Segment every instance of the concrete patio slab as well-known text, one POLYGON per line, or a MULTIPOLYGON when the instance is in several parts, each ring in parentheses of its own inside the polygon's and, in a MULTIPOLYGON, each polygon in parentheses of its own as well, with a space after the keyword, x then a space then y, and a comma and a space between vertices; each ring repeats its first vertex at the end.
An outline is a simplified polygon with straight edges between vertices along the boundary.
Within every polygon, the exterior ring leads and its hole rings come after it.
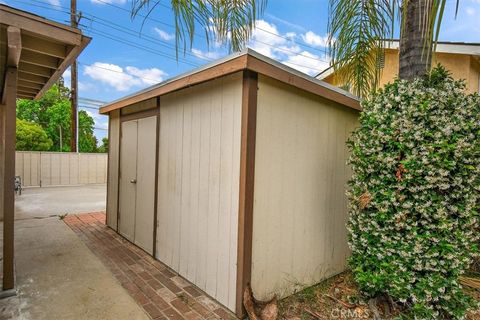
POLYGON ((106 204, 106 184, 92 185, 68 186, 56 187, 32 188, 23 189, 22 195, 15 197, 15 219, 41 218, 56 215, 62 215, 66 213, 73 213, 92 212, 105 210, 106 204))
POLYGON ((0 319, 50 320, 55 319, 150 319, 147 315, 128 294, 112 274, 84 244, 74 232, 57 217, 51 218, 20 220, 15 221, 15 229, 17 292, 17 296, 0 300, 0 319))

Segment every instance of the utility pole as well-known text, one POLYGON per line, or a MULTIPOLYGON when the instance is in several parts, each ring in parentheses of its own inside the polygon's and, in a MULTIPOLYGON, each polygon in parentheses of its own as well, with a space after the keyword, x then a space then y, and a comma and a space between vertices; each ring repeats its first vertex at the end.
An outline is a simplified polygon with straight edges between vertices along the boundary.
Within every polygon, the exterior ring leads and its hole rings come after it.
MULTIPOLYGON (((77 131, 78 104, 78 77, 77 62, 78 61, 74 60, 71 65, 71 120, 71 135, 70 148, 71 152, 77 152, 78 130, 77 131)), ((77 29, 78 25, 76 7, 76 0, 71 0, 70 10, 70 14, 71 26, 77 29)))

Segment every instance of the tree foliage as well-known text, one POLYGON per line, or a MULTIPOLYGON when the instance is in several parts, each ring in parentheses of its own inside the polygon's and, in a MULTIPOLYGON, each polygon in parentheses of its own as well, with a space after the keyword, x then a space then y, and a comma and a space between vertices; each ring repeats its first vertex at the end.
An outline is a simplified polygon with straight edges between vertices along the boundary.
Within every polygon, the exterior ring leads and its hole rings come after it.
POLYGON ((30 122, 16 118, 16 150, 23 151, 48 151, 52 146, 52 140, 48 137, 46 133, 40 125, 30 122))
POLYGON ((79 119, 79 129, 78 127, 79 133, 79 152, 97 152, 97 139, 94 134, 94 119, 88 115, 87 111, 80 110, 78 115, 79 119))
POLYGON ((478 255, 477 240, 480 215, 480 96, 476 94, 466 95, 464 81, 454 81, 442 67, 438 67, 425 79, 418 78, 413 81, 397 80, 362 102, 363 112, 360 117, 360 125, 349 142, 353 174, 348 195, 350 200, 349 241, 352 252, 350 263, 356 280, 363 291, 372 297, 385 293, 409 307, 416 319, 461 318, 473 303, 463 292, 458 279, 468 268, 473 258, 478 255))
POLYGON ((109 141, 107 137, 103 137, 105 138, 102 138, 102 145, 98 148, 98 152, 101 153, 108 153, 109 149, 109 141))
MULTIPOLYGON (((43 97, 37 100, 27 100, 21 99, 17 101, 17 118, 40 125, 53 143, 48 151, 57 151, 70 152, 71 126, 71 106, 69 98, 70 93, 68 88, 64 86, 62 80, 59 83, 54 85, 47 91, 43 97), (62 145, 60 145, 60 140, 62 140, 62 145)), ((79 127, 79 152, 97 152, 97 140, 93 133, 94 119, 85 112, 81 110, 78 115, 79 127)))

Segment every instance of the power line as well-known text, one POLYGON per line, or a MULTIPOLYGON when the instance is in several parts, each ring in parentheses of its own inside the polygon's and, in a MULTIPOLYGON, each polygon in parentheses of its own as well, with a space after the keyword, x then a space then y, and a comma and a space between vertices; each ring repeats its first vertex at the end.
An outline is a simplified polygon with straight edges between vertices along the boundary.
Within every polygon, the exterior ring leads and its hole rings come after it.
MULTIPOLYGON (((80 61, 78 61, 79 64, 90 67, 94 68, 108 71, 121 74, 126 74, 122 71, 119 71, 107 68, 92 64, 85 63, 80 61)), ((156 79, 152 79, 139 76, 131 74, 128 74, 131 76, 135 78, 141 79, 149 81, 154 81, 158 83, 159 81, 156 79)))
MULTIPOLYGON (((138 32, 132 29, 127 28, 102 18, 93 16, 93 15, 88 14, 95 18, 93 19, 85 17, 84 18, 113 29, 139 38, 143 37, 138 36, 138 32)), ((146 34, 142 34, 144 37, 149 39, 155 43, 161 46, 166 47, 170 49, 174 49, 175 51, 175 46, 168 43, 146 34)), ((185 52, 185 54, 193 57, 202 59, 207 61, 211 61, 213 60, 201 54, 193 54, 189 52, 185 52)), ((91 28, 98 31, 98 29, 94 29, 93 27, 89 27, 91 28)))
POLYGON ((79 108, 84 108, 88 109, 97 110, 98 112, 99 108, 88 106, 83 105, 79 105, 79 108))
MULTIPOLYGON (((102 30, 99 30, 92 27, 85 25, 81 25, 85 28, 90 30, 90 32, 93 32, 100 36, 107 38, 111 40, 119 42, 132 47, 146 51, 150 53, 158 55, 172 60, 177 62, 181 62, 187 64, 191 66, 197 67, 200 65, 184 59, 178 58, 168 54, 156 51, 155 49, 141 44, 128 42, 124 40, 120 39, 115 35, 109 34, 102 30)), ((51 10, 59 12, 68 13, 69 12, 53 8, 50 8, 45 6, 41 6, 18 0, 12 0, 14 1, 34 6, 51 10)), ((65 8, 61 6, 52 4, 52 6, 63 8, 65 8)), ((114 24, 114 23, 104 19, 97 17, 98 18, 109 22, 110 23, 114 24)), ((44 3, 40 1, 32 0, 31 1, 39 2, 44 3)), ((130 31, 135 33, 137 32, 130 29, 130 31)), ((109 27, 118 30, 120 29, 117 28, 109 27)), ((149 79, 155 81, 159 82, 154 79, 149 79)), ((199 57, 192 54, 189 54, 197 57, 199 57)), ((94 16, 88 13, 86 14, 94 16)), ((120 30, 121 32, 125 31, 120 30)), ((155 39, 159 41, 161 40, 155 39)), ((123 28, 128 29, 129 28, 123 28)))
MULTIPOLYGON (((116 36, 94 28, 85 26, 88 29, 94 34, 107 38, 111 40, 119 42, 124 44, 130 46, 146 51, 150 53, 162 56, 176 61, 180 61, 173 57, 167 54, 158 52, 154 49, 140 44, 128 42, 127 41, 116 38, 116 36)), ((293 62, 287 61, 288 64, 304 68, 312 69, 313 70, 320 71, 320 69, 315 68, 311 66, 299 64, 293 62)), ((183 63, 191 65, 195 67, 199 66, 198 64, 192 63, 186 60, 183 60, 183 63)), ((319 61, 312 57, 309 58, 319 61)), ((279 49, 281 48, 276 48, 279 49)))
MULTIPOLYGON (((281 51, 286 52, 292 53, 311 59, 315 60, 319 60, 323 62, 330 62, 327 60, 313 57, 284 48, 281 48, 260 40, 256 39, 251 39, 251 41, 257 42, 271 47, 281 51)), ((326 54, 326 50, 322 50, 306 44, 300 43, 291 39, 292 38, 285 37, 267 30, 260 27, 254 27, 257 29, 283 39, 305 47, 308 47, 312 49, 326 54)), ((164 24, 170 27, 175 28, 175 26, 160 21, 149 16, 138 13, 136 14, 145 19, 164 24)), ((129 10, 113 4, 106 2, 102 0, 95 0, 97 1, 115 8, 125 11, 130 12, 129 10)), ((204 35, 197 33, 193 34, 204 39, 208 39, 204 35)), ((170 7, 163 4, 159 2, 159 5, 169 9, 171 9, 170 7)), ((310 66, 302 66, 306 67, 310 68, 310 66)))
MULTIPOLYGON (((174 57, 170 55, 156 51, 154 48, 148 47, 141 44, 130 42, 117 38, 115 35, 109 34, 103 31, 98 31, 97 29, 89 28, 88 27, 89 32, 108 39, 139 49, 165 58, 171 59, 171 60, 184 63, 194 67, 198 67, 201 65, 188 61, 189 60, 178 59, 178 60, 174 57)), ((159 82, 156 80, 152 79, 151 80, 159 82)))
MULTIPOLYGON (((123 30, 119 30, 119 28, 126 30, 135 36, 141 38, 140 36, 137 36, 138 32, 136 31, 122 26, 103 18, 87 13, 87 14, 95 19, 85 18, 114 29, 123 32, 123 30), (116 27, 109 26, 99 21, 103 21, 116 27)), ((317 61, 329 63, 330 61, 317 57, 313 57, 290 49, 279 47, 257 39, 251 39, 251 41, 266 45, 280 51, 293 54, 317 61)), ((326 50, 321 50, 312 46, 295 41, 290 38, 282 36, 260 27, 254 27, 257 29, 294 43, 326 54, 326 50)), ((176 50, 176 48, 168 43, 146 34, 140 33, 142 35, 153 40, 163 46, 176 50)), ((136 14, 139 16, 152 21, 166 25, 170 27, 175 28, 173 25, 165 23, 159 20, 140 14, 136 14)), ((96 0, 102 3, 121 10, 123 11, 130 12, 129 10, 101 0, 96 0)), ((186 52, 186 54, 194 57, 203 59, 209 61, 213 60, 201 54, 193 54, 186 52)), ((289 63, 301 67, 313 69, 311 66, 302 65, 294 63, 289 63)), ((200 33, 194 33, 195 35, 204 39, 208 39, 200 33)), ((29 0, 31 1, 45 4, 44 2, 37 0, 29 0)), ((65 8, 59 5, 51 5, 56 7, 65 8)), ((30 4, 19 0, 12 0, 15 1, 30 4)), ((41 7, 44 8, 54 10, 53 8, 41 7)), ((178 48, 186 50, 183 46, 178 48)), ((161 5, 167 8, 172 9, 165 5, 161 5)))
MULTIPOLYGON (((160 53, 156 51, 150 51, 155 49, 139 44, 133 44, 120 39, 117 39, 116 36, 105 32, 106 31, 96 29, 85 25, 82 25, 86 28, 97 35, 105 37, 114 41, 117 41, 122 43, 128 45, 144 50, 148 52, 166 57, 176 61, 181 60, 173 57, 169 55, 164 53, 160 53), (138 46, 144 47, 142 48, 138 46)), ((291 52, 297 55, 303 56, 311 59, 315 61, 322 61, 327 62, 327 61, 319 59, 299 53, 295 53, 294 51, 278 47, 274 47, 278 50, 287 52, 291 52)), ((296 66, 310 69, 318 71, 321 69, 313 68, 312 66, 304 65, 292 62, 287 62, 288 64, 296 66)), ((186 60, 182 61, 187 64, 193 65, 193 66, 197 67, 200 65, 191 63, 186 60)), ((209 61, 213 61, 211 59, 205 58, 209 61)), ((116 29, 122 32, 122 30, 116 29)))
MULTIPOLYGON (((164 57, 169 59, 196 67, 200 66, 187 60, 179 59, 170 55, 156 51, 155 49, 138 43, 131 43, 121 39, 116 36, 85 25, 81 25, 88 29, 93 33, 97 35, 144 51, 164 57)), ((288 52, 311 59, 315 61, 330 62, 317 57, 313 57, 287 49, 275 46, 259 40, 253 39, 252 40, 269 46, 281 51, 288 52)), ((12 0, 14 1, 55 11, 67 13, 69 12, 49 7, 41 6, 19 0, 12 0)), ((304 65, 286 61, 287 64, 318 71, 323 70, 313 67, 310 65, 304 65)), ((105 19, 86 13, 89 15, 97 19, 97 20, 88 19, 101 24, 98 20, 102 20, 112 24, 116 24, 105 19)), ((119 9, 130 12, 128 10, 99 0, 98 1, 112 6, 119 9)), ((137 31, 116 25, 131 32, 137 33, 137 31)), ((108 25, 103 24, 106 26, 125 33, 126 32, 108 25)), ((158 82, 156 79, 148 79, 136 76, 138 78, 158 82)), ((158 42, 162 40, 160 40, 144 34, 144 36, 154 39, 158 42)), ((147 16, 143 16, 147 19, 158 22, 158 21, 147 16)), ((201 55, 189 54, 198 58, 202 58, 201 55)), ((52 4, 51 6, 62 8, 62 6, 52 4)), ((36 0, 30 0, 44 4, 44 2, 36 0)), ((102 68, 106 70, 115 72, 114 70, 102 68)), ((259 29, 267 32, 269 31, 259 28, 259 29)), ((204 36, 196 34, 201 37, 205 38, 204 36)), ((274 35, 278 35, 274 33, 268 32, 274 35)), ((166 46, 164 43, 160 45, 166 46)), ((212 60, 204 57, 204 59, 212 60)), ((96 65, 91 67, 97 67, 96 65)), ((284 38, 290 40, 292 39, 284 38)))
MULTIPOLYGON (((326 50, 323 50, 312 46, 305 43, 301 43, 284 36, 277 34, 265 29, 256 26, 255 28, 278 37, 305 47, 311 48, 312 49, 323 53, 326 54, 326 50)), ((135 14, 137 15, 145 19, 146 19, 160 23, 175 29, 175 26, 156 19, 151 17, 148 15, 143 15, 139 13, 135 14)), ((103 0, 95 0, 109 6, 131 13, 130 10, 124 8, 113 4, 103 0)), ((157 4, 171 10, 172 10, 172 8, 160 2, 157 4)), ((201 34, 195 33, 195 35, 203 38, 206 39, 206 37, 201 34)), ((264 44, 271 45, 257 40, 253 40, 264 44)))
POLYGON ((107 102, 99 100, 89 98, 79 97, 79 101, 80 100, 87 102, 91 104, 99 105, 103 105, 107 103, 107 102))

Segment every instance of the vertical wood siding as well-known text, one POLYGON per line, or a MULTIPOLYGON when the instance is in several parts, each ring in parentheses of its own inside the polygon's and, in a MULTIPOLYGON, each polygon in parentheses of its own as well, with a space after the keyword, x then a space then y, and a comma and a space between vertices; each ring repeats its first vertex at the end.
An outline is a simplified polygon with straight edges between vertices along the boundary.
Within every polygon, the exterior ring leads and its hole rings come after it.
POLYGON ((107 160, 108 156, 105 154, 68 153, 52 152, 16 151, 16 161, 15 174, 22 177, 22 184, 24 187, 55 186, 60 186, 84 184, 95 184, 106 183, 107 160))
POLYGON ((262 299, 271 297, 274 292, 282 297, 292 293, 297 289, 312 285, 327 277, 334 275, 344 270, 348 253, 346 223, 347 219, 346 184, 351 172, 346 164, 348 153, 345 143, 347 137, 357 124, 358 113, 343 106, 327 101, 263 76, 259 76, 256 142, 252 264, 252 287, 255 295, 262 299))
POLYGON ((107 225, 113 229, 117 230, 118 201, 119 167, 119 154, 120 132, 120 110, 116 110, 109 113, 109 148, 108 167, 107 190, 107 202, 106 206, 107 218, 107 225))
POLYGON ((235 309, 235 297, 239 180, 242 76, 238 73, 160 97, 161 98, 159 158, 157 229, 157 258, 171 267, 231 310, 235 309))

